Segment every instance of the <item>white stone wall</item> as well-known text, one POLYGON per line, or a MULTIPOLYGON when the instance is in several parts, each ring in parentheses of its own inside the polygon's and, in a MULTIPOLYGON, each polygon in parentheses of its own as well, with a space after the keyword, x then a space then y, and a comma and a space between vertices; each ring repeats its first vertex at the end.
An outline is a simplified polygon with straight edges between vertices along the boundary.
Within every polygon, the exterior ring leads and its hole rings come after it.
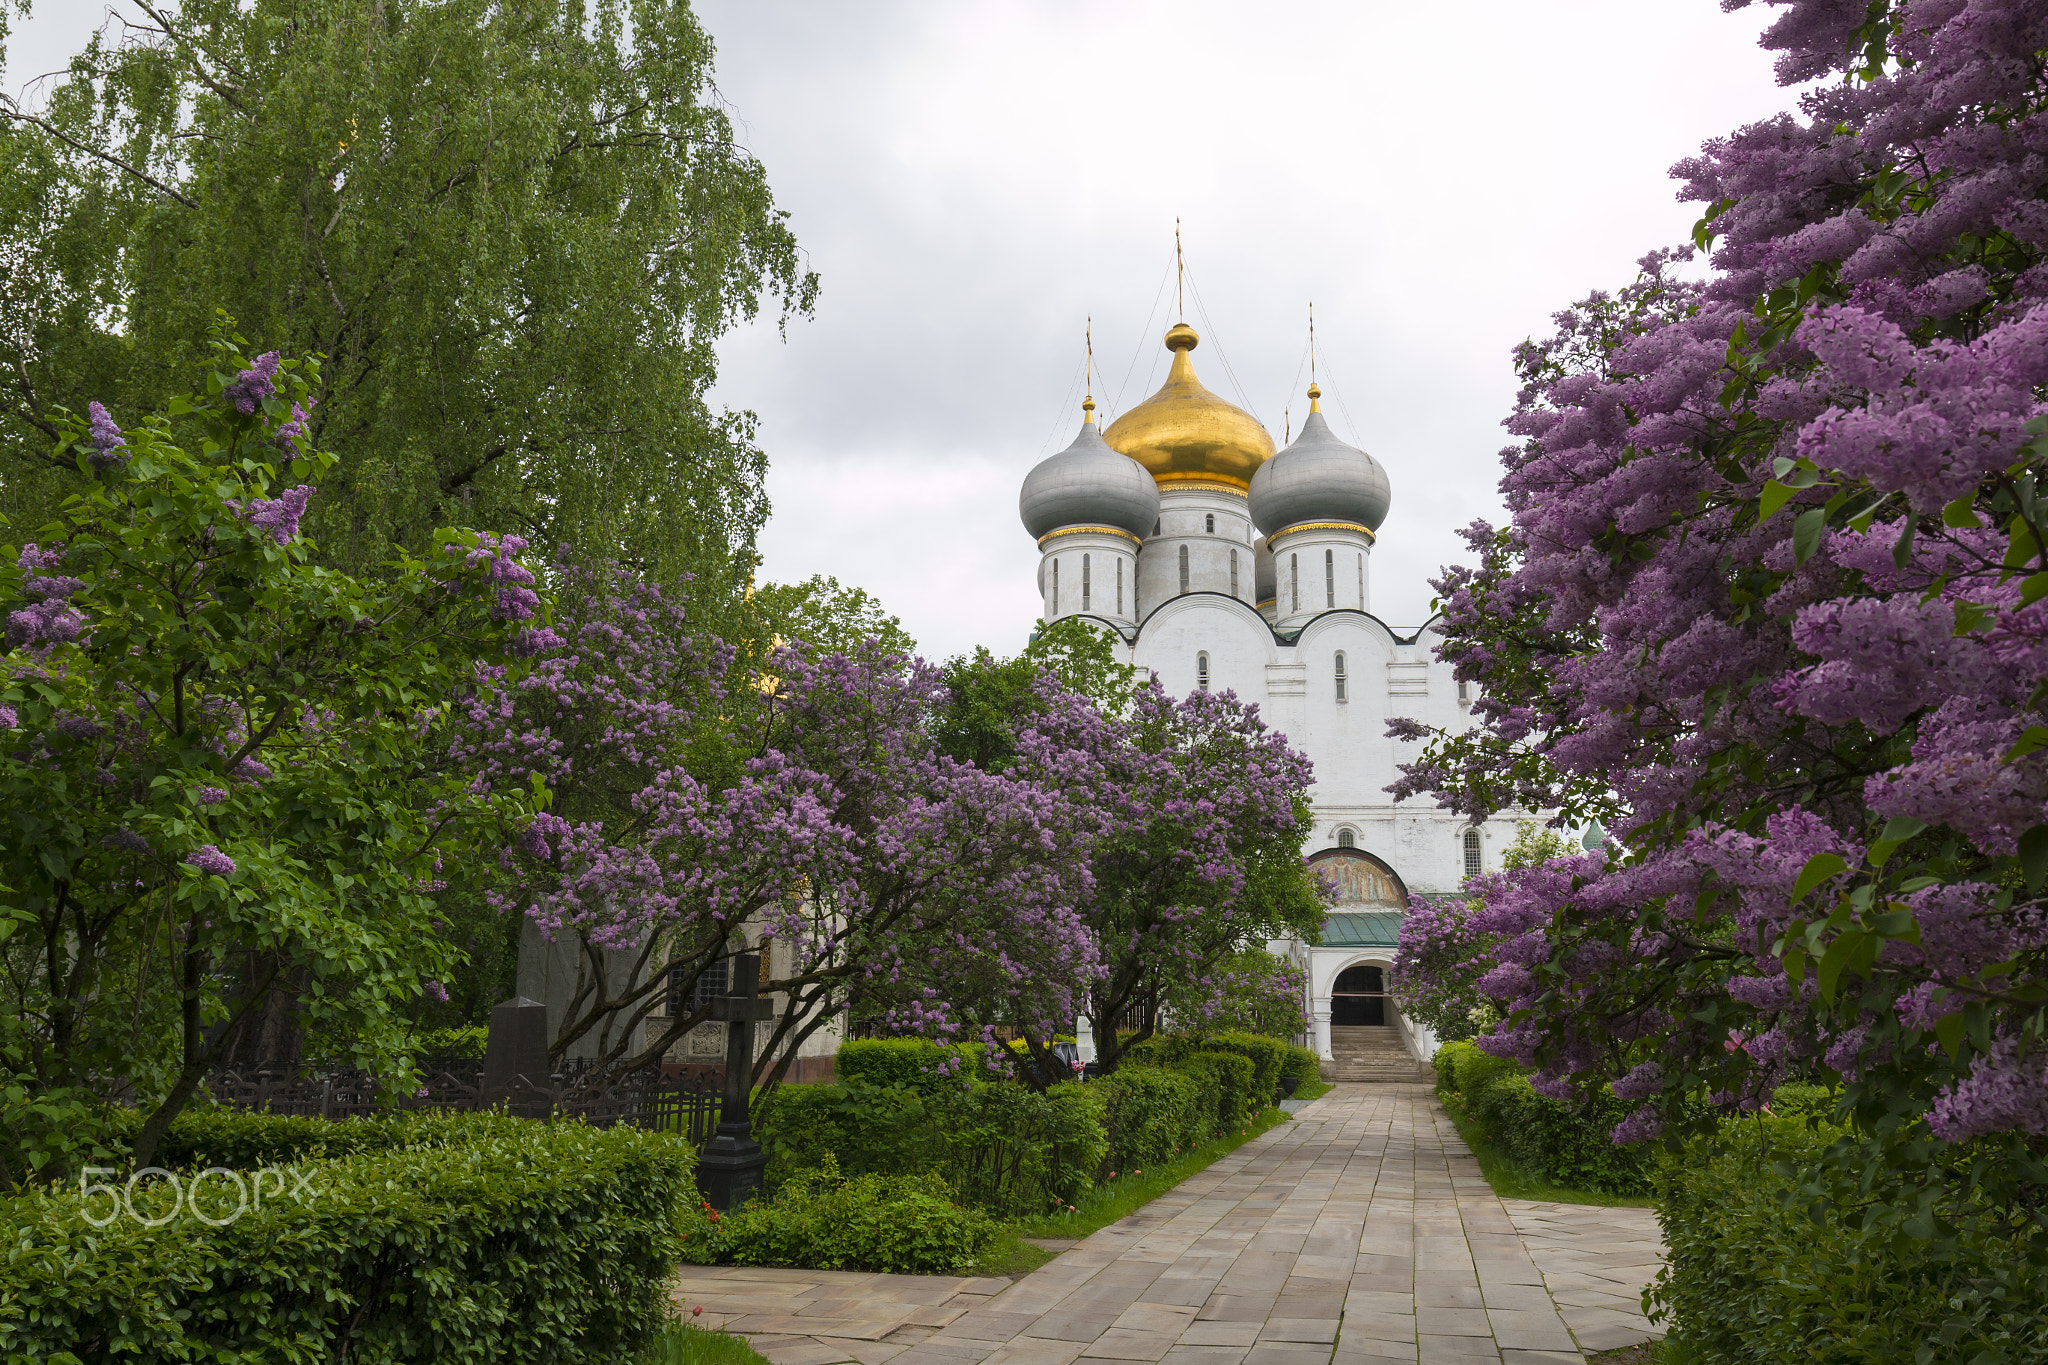
POLYGON ((1269 543, 1274 554, 1276 578, 1275 619, 1282 633, 1293 633, 1322 612, 1337 609, 1369 611, 1370 541, 1363 533, 1334 527, 1319 527, 1314 529, 1286 531, 1269 543))
POLYGON ((1253 605, 1256 591, 1256 575, 1251 546, 1254 535, 1246 495, 1218 485, 1169 483, 1161 485, 1160 533, 1148 539, 1139 554, 1140 585, 1138 607, 1141 620, 1180 594, 1180 550, 1188 550, 1189 575, 1187 591, 1232 595, 1231 555, 1237 555, 1236 598, 1253 605))
MULTIPOLYGON (((1332 526, 1293 531, 1276 538, 1273 622, 1259 612, 1248 501, 1221 484, 1162 484, 1159 530, 1139 548, 1097 532, 1056 537, 1046 543, 1038 580, 1048 620, 1080 612, 1080 553, 1092 554, 1090 611, 1127 641, 1127 658, 1178 696, 1206 686, 1256 704, 1262 717, 1312 760, 1314 828, 1307 852, 1337 847, 1348 830, 1356 847, 1379 858, 1415 893, 1455 893, 1467 877, 1464 820, 1420 797, 1396 805, 1386 789, 1421 746, 1386 736, 1386 720, 1397 716, 1455 732, 1471 727, 1470 699, 1461 697, 1452 669, 1434 657, 1441 638, 1432 623, 1405 639, 1369 613, 1371 538, 1332 526), (1128 562, 1133 589, 1124 614, 1104 591, 1103 564, 1128 562), (1052 601, 1050 564, 1060 562, 1060 601, 1052 601), (1344 696, 1337 695, 1337 657, 1343 656, 1344 696), (1181 587, 1180 553, 1188 551, 1187 589, 1181 587), (1233 593, 1229 557, 1236 552, 1238 573, 1233 593), (1299 563, 1299 606, 1294 596, 1295 564, 1299 563), (1338 606, 1328 605, 1332 578, 1338 606)), ((1309 948, 1296 944, 1288 950, 1310 967, 1309 1008, 1314 1046, 1329 1056, 1329 993, 1337 973, 1359 961, 1391 966, 1392 949, 1309 948)), ((1512 811, 1480 827, 1480 869, 1497 871, 1518 819, 1512 811)), ((1404 1041, 1425 1061, 1436 1046, 1428 1031, 1399 1019, 1404 1041)))
POLYGON ((1045 539, 1037 581, 1042 598, 1042 619, 1050 622, 1069 615, 1084 614, 1099 617, 1128 632, 1138 621, 1138 583, 1137 546, 1127 539, 1107 530, 1056 534, 1045 539))
MULTIPOLYGON (((1250 605, 1207 593, 1172 599, 1146 617, 1129 657, 1175 695, 1186 695, 1199 685, 1199 658, 1208 654, 1210 690, 1231 692, 1259 706, 1262 717, 1308 755, 1315 767, 1311 798, 1317 821, 1310 852, 1337 845, 1339 829, 1352 828, 1357 846, 1383 859, 1414 892, 1454 892, 1464 880, 1463 820, 1421 798, 1396 805, 1384 789, 1398 777, 1396 764, 1411 758, 1419 746, 1385 737, 1386 718, 1400 715, 1454 731, 1470 726, 1469 705, 1460 705, 1450 667, 1431 657, 1437 635, 1426 628, 1413 643, 1402 643, 1385 624, 1364 613, 1342 609, 1317 615, 1292 644, 1282 644, 1250 605), (1335 657, 1345 655, 1346 699, 1336 697, 1335 657)), ((1499 818, 1481 829, 1482 866, 1492 871, 1513 834, 1513 820, 1499 818)))

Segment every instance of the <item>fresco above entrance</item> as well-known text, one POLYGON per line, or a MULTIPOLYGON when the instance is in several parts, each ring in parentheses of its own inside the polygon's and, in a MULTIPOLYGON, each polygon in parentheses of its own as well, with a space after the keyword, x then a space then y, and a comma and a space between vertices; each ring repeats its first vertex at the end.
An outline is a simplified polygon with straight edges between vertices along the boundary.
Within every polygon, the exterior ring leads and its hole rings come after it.
POLYGON ((1310 867, 1336 884, 1339 906, 1380 906, 1404 910, 1407 903, 1407 893, 1399 878, 1382 861, 1358 849, 1333 849, 1320 854, 1310 860, 1310 867))

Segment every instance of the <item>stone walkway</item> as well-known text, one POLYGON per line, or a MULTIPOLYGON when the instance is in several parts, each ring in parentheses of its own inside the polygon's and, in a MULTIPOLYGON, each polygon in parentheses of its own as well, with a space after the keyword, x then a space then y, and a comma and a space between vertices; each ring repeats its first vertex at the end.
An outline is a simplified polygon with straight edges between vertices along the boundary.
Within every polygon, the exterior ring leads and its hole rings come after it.
POLYGON ((1361 1365, 1388 1360, 1440 1365, 1580 1362, 1582 1353, 1629 1345, 1653 1335, 1636 1298, 1660 1261, 1656 1227, 1650 1211, 1499 1200, 1426 1085, 1342 1085, 1181 1185, 1018 1281, 732 1268, 688 1268, 677 1282, 678 1300, 706 1310, 698 1322, 743 1334, 775 1365, 1079 1365, 1158 1361, 1173 1365, 1361 1365))

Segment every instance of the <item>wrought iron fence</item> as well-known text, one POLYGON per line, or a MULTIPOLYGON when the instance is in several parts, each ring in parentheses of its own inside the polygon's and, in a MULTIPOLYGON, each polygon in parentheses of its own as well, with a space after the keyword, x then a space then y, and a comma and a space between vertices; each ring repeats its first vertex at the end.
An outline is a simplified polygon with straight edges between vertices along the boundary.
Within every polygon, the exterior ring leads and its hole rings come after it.
POLYGON ((216 1103, 245 1111, 339 1120, 399 1112, 499 1110, 525 1119, 575 1118, 601 1128, 623 1123, 642 1128, 680 1134, 701 1148, 719 1124, 720 1086, 710 1077, 659 1078, 642 1071, 613 1079, 581 1068, 537 1082, 522 1075, 487 1095, 480 1065, 473 1071, 442 1071, 393 1103, 380 1100, 378 1078, 359 1070, 341 1069, 305 1076, 267 1072, 215 1074, 207 1085, 216 1103))

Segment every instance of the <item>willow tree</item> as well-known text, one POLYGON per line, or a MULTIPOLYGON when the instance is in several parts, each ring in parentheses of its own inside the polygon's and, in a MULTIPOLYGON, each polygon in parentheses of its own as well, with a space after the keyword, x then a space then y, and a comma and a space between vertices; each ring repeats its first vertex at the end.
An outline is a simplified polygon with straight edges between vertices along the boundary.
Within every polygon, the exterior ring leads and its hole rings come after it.
POLYGON ((339 459, 307 519, 324 559, 354 570, 430 545, 433 527, 459 523, 605 551, 665 576, 694 571, 699 604, 737 595, 767 506, 751 414, 715 412, 707 402, 717 337, 769 304, 782 319, 809 310, 816 290, 758 161, 739 145, 712 83, 712 44, 682 0, 183 0, 136 0, 139 25, 105 30, 33 99, 0 105, 0 507, 19 524, 39 524, 79 481, 75 469, 50 455, 61 408, 136 412, 200 357, 192 346, 219 307, 268 348, 325 355, 311 436, 339 459))

